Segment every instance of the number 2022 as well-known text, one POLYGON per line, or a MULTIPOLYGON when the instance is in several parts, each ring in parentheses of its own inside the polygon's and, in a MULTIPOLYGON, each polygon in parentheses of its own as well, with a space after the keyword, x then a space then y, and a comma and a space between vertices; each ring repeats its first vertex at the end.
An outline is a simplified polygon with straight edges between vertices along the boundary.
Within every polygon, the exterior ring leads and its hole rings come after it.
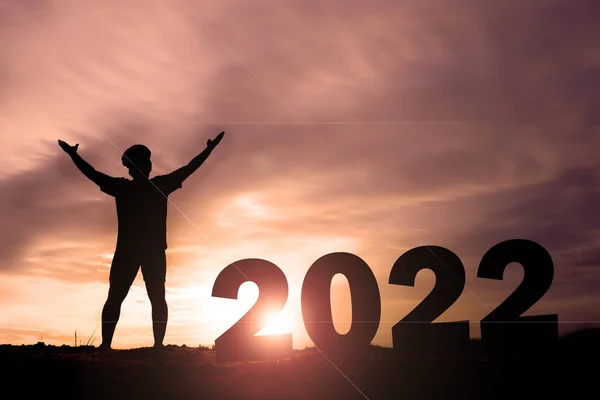
MULTIPOLYGON (((378 284, 372 270, 361 258, 351 253, 338 252, 321 256, 308 270, 302 286, 301 299, 303 322, 312 341, 319 350, 351 352, 367 348, 377 332, 381 315, 381 302, 378 284), (333 326, 330 296, 331 280, 338 272, 347 278, 351 293, 352 323, 349 331, 341 336, 333 326)), ((555 273, 552 258, 545 248, 533 241, 522 239, 512 239, 497 244, 488 250, 480 261, 477 278, 502 280, 505 267, 512 262, 521 264, 524 270, 523 281, 508 298, 481 320, 481 341, 489 348, 502 351, 529 349, 534 345, 546 345, 558 338, 558 316, 554 314, 522 317, 550 288, 555 273)), ((420 246, 407 251, 399 257, 392 267, 388 284, 414 287, 416 275, 423 269, 431 269, 436 277, 435 286, 419 305, 392 327, 393 348, 401 352, 421 354, 458 353, 467 347, 470 340, 469 321, 431 323, 458 300, 465 286, 466 275, 463 263, 454 252, 440 246, 420 246)), ((259 289, 259 296, 253 307, 236 323, 214 341, 218 359, 260 358, 270 354, 283 355, 292 351, 292 335, 253 336, 263 328, 262 316, 268 311, 282 311, 288 296, 288 282, 282 270, 271 262, 260 259, 245 259, 228 265, 218 276, 213 286, 212 297, 236 299, 239 287, 247 281, 255 282, 259 289)))

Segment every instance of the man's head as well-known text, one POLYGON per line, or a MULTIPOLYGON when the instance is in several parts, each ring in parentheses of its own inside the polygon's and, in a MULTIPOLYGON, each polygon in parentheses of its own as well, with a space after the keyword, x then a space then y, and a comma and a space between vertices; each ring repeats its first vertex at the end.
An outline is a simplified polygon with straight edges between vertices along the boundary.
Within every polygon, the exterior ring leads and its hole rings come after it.
POLYGON ((148 177, 152 169, 151 152, 145 145, 137 144, 128 148, 122 155, 122 164, 129 169, 129 174, 134 178, 139 177, 148 177))

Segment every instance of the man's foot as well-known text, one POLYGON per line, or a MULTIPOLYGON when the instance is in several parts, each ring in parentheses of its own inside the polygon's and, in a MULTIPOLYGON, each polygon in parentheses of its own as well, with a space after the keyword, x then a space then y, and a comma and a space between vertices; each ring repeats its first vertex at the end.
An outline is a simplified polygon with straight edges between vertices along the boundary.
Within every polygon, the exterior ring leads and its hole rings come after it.
POLYGON ((102 345, 98 346, 98 350, 103 351, 108 351, 112 350, 111 346, 108 344, 100 344, 102 345))

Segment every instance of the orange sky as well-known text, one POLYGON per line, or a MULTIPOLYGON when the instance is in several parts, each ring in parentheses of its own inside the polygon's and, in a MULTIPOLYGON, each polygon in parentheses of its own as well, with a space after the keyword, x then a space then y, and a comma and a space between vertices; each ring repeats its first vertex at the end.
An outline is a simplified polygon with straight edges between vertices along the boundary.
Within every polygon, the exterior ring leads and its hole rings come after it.
MULTIPOLYGON (((598 322, 600 239, 600 205, 598 97, 597 5, 566 6, 567 1, 523 2, 430 1, 412 3, 392 1, 214 1, 109 0, 91 5, 81 1, 21 2, 14 0, 0 3, 0 191, 1 226, 0 249, 0 343, 72 343, 74 330, 85 340, 98 328, 95 345, 100 343, 99 325, 117 227, 114 201, 86 179, 57 145, 57 139, 80 144, 78 152, 98 170, 114 176, 128 176, 120 161, 120 151, 139 142, 153 150, 154 174, 164 174, 190 161, 222 129, 228 134, 209 160, 169 198, 167 297, 170 313, 165 343, 209 346, 250 307, 258 294, 255 285, 243 284, 239 301, 211 298, 212 285, 219 272, 234 260, 260 257, 280 266, 290 284, 289 302, 269 332, 293 332, 295 348, 311 344, 301 321, 300 291, 305 272, 316 259, 330 252, 349 251, 366 260, 378 279, 382 300, 382 323, 373 343, 391 345, 391 326, 415 307, 433 286, 433 273, 420 272, 415 288, 387 285, 391 265, 405 250, 422 245, 442 245, 454 251, 466 266, 467 284, 462 297, 440 320, 479 320, 515 289, 524 274, 517 264, 508 267, 504 282, 476 279, 478 262, 488 248, 501 241, 521 236, 541 243, 555 259, 555 277, 551 290, 526 314, 558 313, 564 331, 598 322)), ((150 307, 140 273, 123 306, 114 348, 152 345, 150 307)), ((331 291, 337 328, 349 329, 349 291, 343 279, 336 277, 331 291)))

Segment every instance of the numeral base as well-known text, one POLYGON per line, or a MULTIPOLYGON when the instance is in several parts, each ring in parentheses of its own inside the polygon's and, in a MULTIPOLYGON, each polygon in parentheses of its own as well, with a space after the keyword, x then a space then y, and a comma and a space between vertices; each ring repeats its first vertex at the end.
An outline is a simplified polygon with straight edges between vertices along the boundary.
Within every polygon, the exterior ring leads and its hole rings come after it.
POLYGON ((293 351, 292 338, 292 334, 275 335, 244 337, 237 340, 228 338, 224 340, 220 338, 215 341, 215 349, 217 362, 256 361, 290 357, 293 351))
POLYGON ((481 341, 483 346, 488 353, 500 353, 504 354, 521 353, 529 353, 535 351, 547 351, 553 349, 557 345, 559 337, 558 332, 558 315, 552 313, 551 315, 529 316, 521 317, 517 320, 513 322, 493 321, 481 321, 481 341))
POLYGON ((452 355, 464 354, 468 349, 470 338, 470 328, 469 321, 459 321, 457 322, 431 323, 400 323, 392 328, 393 348, 402 355, 421 356, 452 355))

